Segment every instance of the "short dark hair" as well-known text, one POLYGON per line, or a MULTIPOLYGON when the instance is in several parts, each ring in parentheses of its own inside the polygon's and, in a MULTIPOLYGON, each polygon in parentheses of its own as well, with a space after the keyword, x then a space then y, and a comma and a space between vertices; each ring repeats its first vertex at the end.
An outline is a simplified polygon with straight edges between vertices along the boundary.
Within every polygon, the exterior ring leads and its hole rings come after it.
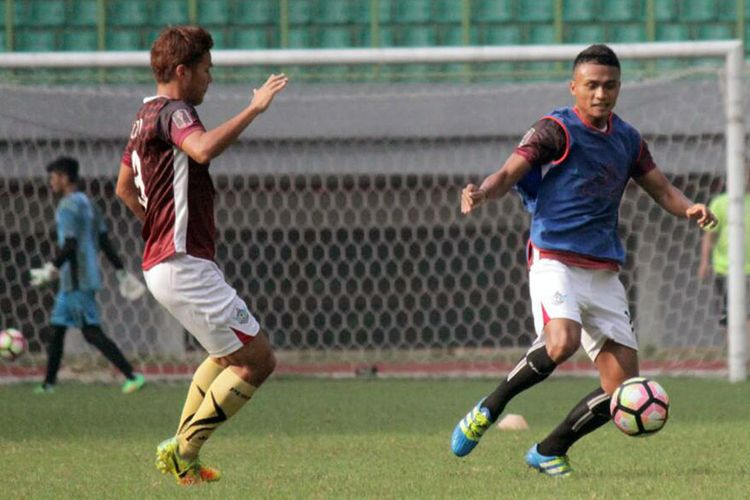
POLYGON ((596 44, 590 46, 578 54, 575 59, 573 65, 573 69, 575 72, 576 67, 584 63, 592 63, 607 66, 617 67, 618 71, 621 67, 618 57, 612 49, 606 45, 602 44, 596 44))
POLYGON ((174 77, 177 66, 181 64, 188 66, 192 66, 198 63, 205 54, 210 51, 214 43, 210 33, 200 26, 170 26, 161 31, 151 48, 150 54, 151 68, 157 83, 168 83, 174 77))
POLYGON ((66 174, 71 182, 76 183, 78 180, 78 176, 79 164, 77 160, 71 157, 60 157, 48 164, 46 168, 47 172, 56 172, 66 174))

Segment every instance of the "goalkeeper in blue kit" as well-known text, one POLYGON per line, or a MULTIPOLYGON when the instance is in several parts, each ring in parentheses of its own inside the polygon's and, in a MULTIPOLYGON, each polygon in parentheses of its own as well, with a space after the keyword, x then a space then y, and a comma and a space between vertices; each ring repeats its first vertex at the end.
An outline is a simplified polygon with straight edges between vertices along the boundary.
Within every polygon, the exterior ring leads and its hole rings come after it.
POLYGON ((48 165, 49 181, 52 192, 63 196, 56 209, 55 216, 58 248, 54 259, 41 267, 30 270, 32 286, 43 286, 59 279, 59 286, 50 319, 52 333, 47 345, 48 359, 45 381, 34 389, 35 393, 50 393, 54 391, 63 351, 65 333, 69 327, 79 328, 87 342, 97 348, 126 378, 121 392, 132 393, 141 388, 145 381, 141 374, 136 374, 117 346, 101 329, 100 314, 95 295, 102 285, 97 253, 100 248, 116 270, 120 293, 126 300, 135 300, 144 294, 145 286, 136 278, 125 270, 122 261, 114 249, 107 235, 107 226, 99 210, 84 193, 78 191, 78 161, 72 158, 62 156, 48 165))

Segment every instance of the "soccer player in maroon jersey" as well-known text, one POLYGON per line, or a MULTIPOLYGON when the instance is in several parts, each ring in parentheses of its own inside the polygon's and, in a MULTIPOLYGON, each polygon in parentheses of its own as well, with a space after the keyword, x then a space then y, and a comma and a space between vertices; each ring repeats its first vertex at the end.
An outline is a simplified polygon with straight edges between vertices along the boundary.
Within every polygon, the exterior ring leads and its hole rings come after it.
POLYGON ((175 436, 162 442, 157 449, 157 468, 164 473, 172 473, 181 485, 218 480, 218 471, 200 464, 198 456, 201 447, 217 427, 235 414, 274 370, 276 361, 270 343, 244 302, 227 282, 214 261, 216 231, 214 221, 214 187, 208 170, 210 161, 222 153, 258 115, 264 112, 289 80, 284 74, 271 75, 261 87, 253 90, 251 102, 236 115, 212 130, 205 129, 195 109, 202 102, 211 80, 211 59, 212 37, 205 29, 195 26, 177 26, 164 29, 151 47, 151 65, 157 85, 156 95, 145 99, 135 118, 122 158, 116 193, 143 223, 144 252, 142 265, 147 286, 153 295, 201 344, 209 354, 194 374, 175 436))

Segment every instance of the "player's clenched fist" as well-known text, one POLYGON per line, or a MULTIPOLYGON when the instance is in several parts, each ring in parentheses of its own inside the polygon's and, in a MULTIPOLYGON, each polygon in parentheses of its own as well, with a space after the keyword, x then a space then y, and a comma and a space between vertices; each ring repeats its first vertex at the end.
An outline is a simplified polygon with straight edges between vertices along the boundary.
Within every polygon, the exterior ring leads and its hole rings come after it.
POLYGON ((698 225, 702 228, 710 229, 714 227, 718 224, 718 220, 714 214, 703 204, 695 204, 687 208, 686 215, 689 219, 697 221, 698 225))
POLYGON ((464 215, 468 213, 486 199, 486 194, 484 190, 480 189, 475 184, 469 184, 462 190, 461 201, 461 211, 464 215))
POLYGON ((285 87, 288 82, 288 77, 282 73, 277 75, 274 74, 270 75, 266 82, 259 88, 253 90, 253 96, 251 104, 258 112, 264 112, 268 107, 275 96, 277 94, 285 87))

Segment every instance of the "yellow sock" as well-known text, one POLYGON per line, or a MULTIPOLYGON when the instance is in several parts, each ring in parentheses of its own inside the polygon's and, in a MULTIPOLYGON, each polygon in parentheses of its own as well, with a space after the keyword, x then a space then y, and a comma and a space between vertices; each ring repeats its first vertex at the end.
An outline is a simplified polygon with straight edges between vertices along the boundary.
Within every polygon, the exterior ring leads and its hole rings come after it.
POLYGON ((193 416, 200 406, 208 389, 216 378, 225 369, 211 358, 207 357, 196 370, 193 376, 183 408, 178 427, 177 434, 189 423, 193 416))
POLYGON ((214 381, 209 388, 208 392, 191 420, 178 435, 180 455, 187 459, 192 459, 197 456, 202 445, 207 440, 217 427, 233 416, 243 405, 249 401, 256 388, 243 380, 229 368, 223 371, 214 381))

